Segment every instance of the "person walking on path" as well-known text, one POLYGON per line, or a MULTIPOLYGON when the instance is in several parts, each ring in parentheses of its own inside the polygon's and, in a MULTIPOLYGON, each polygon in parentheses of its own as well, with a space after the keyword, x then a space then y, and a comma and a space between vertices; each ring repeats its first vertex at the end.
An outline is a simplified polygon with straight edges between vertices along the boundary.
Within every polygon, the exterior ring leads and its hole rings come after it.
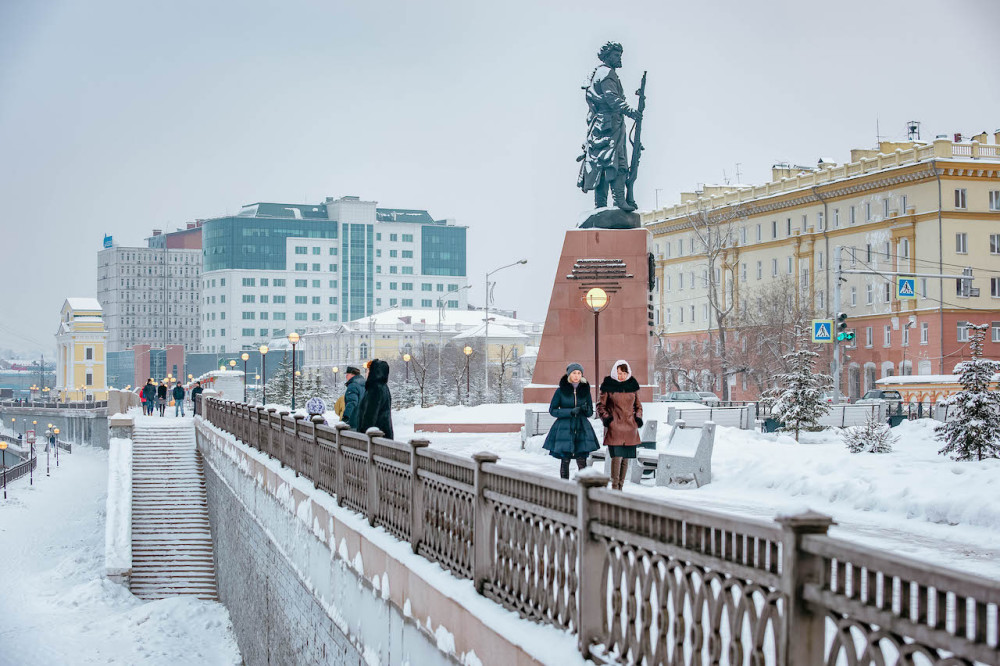
POLYGON ((165 413, 167 398, 167 386, 162 380, 156 388, 156 402, 159 412, 159 417, 164 417, 165 413))
POLYGON ((147 415, 152 415, 154 406, 156 402, 157 393, 157 389, 153 382, 152 378, 149 378, 142 391, 145 398, 145 411, 147 415))
POLYGON ((351 430, 363 432, 359 430, 360 424, 360 405, 366 393, 365 380, 361 376, 361 371, 352 365, 346 368, 346 373, 347 380, 345 384, 346 388, 344 396, 344 405, 342 417, 343 422, 347 423, 351 430))
POLYGON ((175 404, 175 417, 180 416, 185 416, 184 410, 185 390, 178 380, 172 390, 172 394, 175 404))
POLYGON ((549 413, 557 419, 547 434, 543 448, 549 451, 552 456, 560 459, 560 477, 568 480, 571 460, 575 459, 580 470, 586 468, 588 455, 599 448, 596 436, 589 420, 593 413, 593 403, 590 392, 590 385, 583 377, 583 367, 578 363, 572 363, 567 366, 567 373, 560 379, 559 384, 550 402, 549 413))
POLYGON ((196 416, 198 413, 198 397, 203 393, 203 389, 200 381, 196 381, 194 387, 191 391, 191 397, 193 408, 193 412, 196 416))
POLYGON ((608 447, 608 454, 611 458, 611 488, 622 491, 628 466, 628 460, 636 458, 636 451, 640 441, 638 428, 642 426, 642 407, 638 398, 639 384, 632 374, 628 361, 618 359, 612 367, 610 375, 604 378, 600 386, 597 413, 605 426, 604 445, 608 447))
POLYGON ((370 363, 368 375, 364 388, 364 393, 359 406, 359 419, 357 431, 363 433, 370 428, 375 427, 382 432, 386 438, 393 439, 393 428, 391 420, 391 396, 388 386, 389 366, 387 362, 374 358, 370 363))

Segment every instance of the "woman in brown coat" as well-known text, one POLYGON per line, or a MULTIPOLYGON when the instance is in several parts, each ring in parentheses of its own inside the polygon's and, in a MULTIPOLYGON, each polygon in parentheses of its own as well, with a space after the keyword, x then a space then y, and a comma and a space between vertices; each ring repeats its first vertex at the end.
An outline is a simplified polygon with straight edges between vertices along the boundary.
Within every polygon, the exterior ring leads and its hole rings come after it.
POLYGON ((608 454, 611 458, 611 481, 613 489, 622 490, 628 466, 627 459, 635 458, 640 439, 638 428, 642 426, 642 406, 638 399, 639 385, 636 379, 632 376, 629 364, 624 360, 618 360, 612 368, 611 375, 604 378, 601 384, 597 412, 605 426, 604 443, 609 449, 608 454))

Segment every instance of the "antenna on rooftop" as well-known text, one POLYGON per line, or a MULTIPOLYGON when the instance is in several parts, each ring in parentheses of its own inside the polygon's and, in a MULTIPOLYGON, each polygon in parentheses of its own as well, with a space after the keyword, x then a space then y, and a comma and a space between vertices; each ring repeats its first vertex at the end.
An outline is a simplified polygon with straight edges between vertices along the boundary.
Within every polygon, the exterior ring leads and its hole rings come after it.
POLYGON ((740 170, 741 164, 742 163, 736 163, 736 183, 738 184, 742 183, 741 168, 740 170))
POLYGON ((879 118, 877 114, 876 119, 876 148, 881 144, 882 137, 880 133, 879 122, 879 118))
POLYGON ((908 140, 913 141, 915 140, 920 141, 920 122, 911 120, 906 122, 907 128, 907 132, 908 140))

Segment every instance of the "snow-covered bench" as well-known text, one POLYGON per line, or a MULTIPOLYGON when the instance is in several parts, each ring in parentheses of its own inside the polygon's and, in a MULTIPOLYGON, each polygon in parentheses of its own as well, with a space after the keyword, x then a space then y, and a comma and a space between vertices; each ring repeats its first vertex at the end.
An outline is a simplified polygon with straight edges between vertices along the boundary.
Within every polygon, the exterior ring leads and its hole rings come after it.
POLYGON ((667 424, 672 424, 679 420, 684 420, 688 427, 699 427, 708 421, 719 425, 747 430, 754 429, 758 417, 756 405, 752 402, 742 406, 726 407, 694 407, 684 408, 673 406, 668 406, 667 424))
MULTIPOLYGON (((640 446, 638 450, 639 454, 649 449, 655 449, 656 445, 656 439, 658 428, 658 422, 655 420, 644 421, 643 427, 640 433, 640 446)), ((606 448, 602 448, 592 452, 590 458, 592 462, 604 461, 604 471, 610 473, 608 457, 606 448)))
MULTIPOLYGON (((629 478, 634 483, 639 483, 645 471, 654 471, 657 486, 686 487, 693 481, 698 488, 711 482, 711 459, 714 448, 716 424, 708 422, 698 427, 687 427, 683 419, 673 423, 667 445, 667 450, 659 453, 639 448, 636 459, 630 461, 629 470, 629 478)), ((605 472, 609 463, 605 462, 605 472)))

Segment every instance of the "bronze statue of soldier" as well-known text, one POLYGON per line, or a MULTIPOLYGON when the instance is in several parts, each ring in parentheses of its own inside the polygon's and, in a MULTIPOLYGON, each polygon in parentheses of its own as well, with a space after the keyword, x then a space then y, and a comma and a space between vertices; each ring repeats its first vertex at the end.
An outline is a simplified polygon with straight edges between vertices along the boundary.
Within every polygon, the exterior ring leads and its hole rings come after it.
MULTIPOLYGON (((637 207, 631 196, 630 168, 626 144, 628 139, 625 117, 636 119, 638 133, 643 111, 645 76, 640 91, 640 105, 635 110, 627 104, 616 70, 622 66, 622 45, 610 41, 600 49, 598 56, 601 62, 593 72, 586 90, 588 133, 586 141, 583 146, 584 154, 579 158, 582 162, 577 184, 584 192, 595 191, 595 208, 606 208, 609 188, 616 208, 626 212, 635 211, 637 207)), ((633 162, 636 171, 641 148, 636 135, 633 150, 633 162)))

